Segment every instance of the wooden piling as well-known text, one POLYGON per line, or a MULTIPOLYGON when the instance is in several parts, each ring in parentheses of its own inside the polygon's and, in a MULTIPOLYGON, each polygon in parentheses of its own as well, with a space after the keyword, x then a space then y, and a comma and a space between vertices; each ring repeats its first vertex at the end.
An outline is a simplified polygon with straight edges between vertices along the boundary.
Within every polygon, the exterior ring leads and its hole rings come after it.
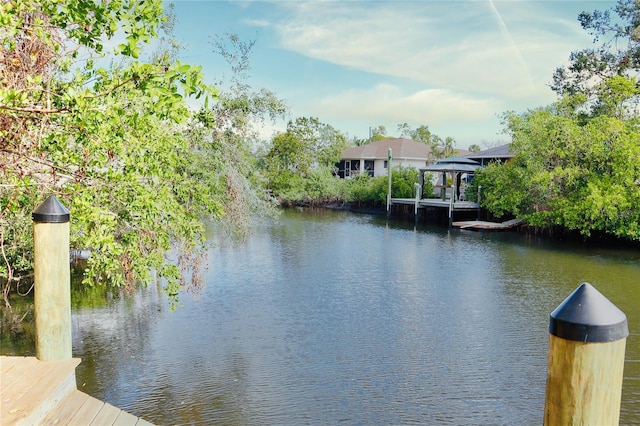
POLYGON ((43 361, 51 361, 68 359, 72 358, 71 329, 70 287, 69 212, 54 196, 51 196, 32 213, 34 245, 34 298, 36 345, 36 357, 43 361))
POLYGON ((588 283, 582 283, 568 298, 551 313, 549 329, 550 336, 544 420, 544 426, 559 425, 618 425, 619 421, 626 339, 629 333, 625 314, 588 283))
POLYGON ((480 220, 481 208, 481 194, 482 186, 480 185, 478 185, 477 190, 477 202, 478 206, 477 215, 477 220, 480 220))
POLYGON ((392 148, 389 148, 388 151, 387 170, 388 176, 388 180, 387 203, 387 217, 389 217, 391 213, 391 202, 392 194, 391 196, 392 188, 392 158, 393 160, 392 152, 392 148))
POLYGON ((414 183, 414 191, 415 195, 414 208, 414 219, 417 223, 418 218, 419 204, 421 196, 422 190, 422 186, 418 183, 414 183))

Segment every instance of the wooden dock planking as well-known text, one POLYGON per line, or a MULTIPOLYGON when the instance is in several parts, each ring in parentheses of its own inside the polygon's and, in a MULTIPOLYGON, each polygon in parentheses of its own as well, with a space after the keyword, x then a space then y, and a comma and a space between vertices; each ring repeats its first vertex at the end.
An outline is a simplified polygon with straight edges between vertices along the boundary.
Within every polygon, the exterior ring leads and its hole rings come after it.
POLYGON ((506 230, 511 229, 520 225, 524 222, 519 219, 514 219, 509 221, 501 222, 473 221, 465 221, 453 222, 452 225, 453 227, 457 227, 461 229, 490 230, 506 230))
POLYGON ((129 426, 152 426, 150 423, 120 409, 77 390, 75 378, 75 368, 80 362, 79 358, 60 361, 42 362, 33 357, 14 357, 0 356, 0 425, 67 425, 100 426, 104 425, 129 426))
POLYGON ((33 357, 24 358, 18 357, 2 357, 0 364, 0 375, 2 386, 11 386, 14 381, 18 380, 22 371, 18 368, 16 368, 22 361, 22 368, 29 368, 37 363, 37 359, 33 357))
MULTIPOLYGON (((24 366, 18 356, 18 362, 9 369, 8 374, 13 372, 11 380, 5 381, 5 375, 2 376, 0 418, 3 424, 38 424, 46 415, 52 409, 76 387, 75 378, 75 368, 81 360, 71 359, 62 361, 42 362, 30 360, 24 357, 24 366)), ((3 365, 5 357, 1 357, 3 365)))
MULTIPOLYGON (((74 390, 66 399, 51 412, 47 416, 43 421, 43 424, 60 425, 69 425, 73 424, 71 421, 86 401, 88 396, 79 391, 74 390)), ((74 424, 89 424, 91 421, 85 421, 83 422, 79 421, 74 424)), ((95 412, 90 418, 95 417, 95 412)))
MULTIPOLYGON (((73 393, 79 393, 84 399, 84 403, 80 406, 78 410, 70 420, 70 424, 87 424, 92 422, 106 403, 90 396, 77 390, 73 393)), ((54 417, 56 413, 52 413, 52 417, 54 417)))
POLYGON ((6 374, 8 374, 11 369, 16 365, 18 364, 18 357, 3 357, 2 359, 2 363, 0 363, 0 373, 2 378, 4 379, 6 374))
MULTIPOLYGON (((451 199, 444 200, 433 198, 423 198, 418 200, 418 208, 430 207, 449 208, 451 207, 451 199)), ((478 210, 479 206, 477 203, 468 201, 455 201, 453 204, 453 210, 458 211, 469 211, 478 210)), ((416 205, 416 198, 391 198, 391 205, 416 205)))
POLYGON ((120 411, 114 423, 120 426, 136 426, 138 422, 138 418, 129 413, 128 413, 124 411, 120 411))
POLYGON ((110 425, 114 424, 119 414, 120 410, 116 407, 110 404, 105 403, 95 417, 91 421, 89 424, 94 425, 110 425))

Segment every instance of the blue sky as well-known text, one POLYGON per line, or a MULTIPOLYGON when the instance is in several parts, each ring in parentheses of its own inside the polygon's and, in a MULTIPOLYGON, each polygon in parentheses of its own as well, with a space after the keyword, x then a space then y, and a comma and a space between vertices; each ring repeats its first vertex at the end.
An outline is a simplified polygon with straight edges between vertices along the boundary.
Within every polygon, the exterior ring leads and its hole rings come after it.
MULTIPOLYGON (((442 137, 452 136, 460 149, 475 143, 483 148, 507 141, 498 116, 509 109, 518 112, 552 103, 557 98, 549 87, 554 69, 566 63, 571 51, 592 47, 592 37, 580 27, 577 18, 581 11, 605 10, 615 5, 614 1, 490 1, 486 0, 418 1, 195 1, 173 0, 176 18, 175 37, 186 46, 179 59, 202 66, 208 81, 212 83, 228 77, 230 72, 223 59, 213 52, 212 37, 226 33, 236 34, 244 41, 256 40, 251 57, 250 83, 254 89, 267 88, 285 100, 291 111, 291 117, 316 117, 351 137, 367 138, 371 127, 384 125, 390 135, 397 135, 397 125, 405 122, 414 127, 427 124, 432 132, 442 137)), ((287 126, 284 121, 264 131, 266 136, 287 126)))

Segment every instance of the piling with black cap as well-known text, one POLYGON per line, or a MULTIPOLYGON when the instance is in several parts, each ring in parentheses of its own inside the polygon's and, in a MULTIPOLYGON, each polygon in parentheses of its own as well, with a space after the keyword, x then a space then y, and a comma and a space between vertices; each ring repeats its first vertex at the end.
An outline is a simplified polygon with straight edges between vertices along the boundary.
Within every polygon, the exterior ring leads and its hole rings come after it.
POLYGON ((589 283, 583 283, 550 314, 549 332, 550 336, 544 420, 544 425, 618 425, 619 421, 626 339, 629 333, 626 315, 621 311, 589 283))
POLYGON ((50 196, 32 213, 34 244, 34 301, 36 340, 36 357, 43 361, 52 361, 72 358, 71 339, 70 275, 70 256, 69 229, 70 213, 58 200, 55 196, 50 196))

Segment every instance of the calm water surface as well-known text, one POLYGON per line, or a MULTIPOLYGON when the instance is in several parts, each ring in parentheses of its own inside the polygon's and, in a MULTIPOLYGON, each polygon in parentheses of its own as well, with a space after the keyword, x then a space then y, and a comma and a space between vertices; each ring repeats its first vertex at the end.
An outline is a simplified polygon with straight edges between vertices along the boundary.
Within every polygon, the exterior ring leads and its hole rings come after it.
POLYGON ((203 290, 182 295, 183 306, 171 313, 162 295, 153 287, 129 297, 115 296, 92 307, 76 307, 73 314, 73 354, 83 360, 77 371, 79 388, 159 425, 186 424, 262 425, 409 424, 543 424, 549 315, 581 282, 588 281, 627 314, 631 334, 627 341, 621 424, 640 424, 640 253, 636 250, 593 249, 555 244, 516 234, 482 233, 391 223, 382 218, 331 211, 285 211, 278 221, 264 225, 244 244, 229 244, 217 239, 210 251, 203 290))

